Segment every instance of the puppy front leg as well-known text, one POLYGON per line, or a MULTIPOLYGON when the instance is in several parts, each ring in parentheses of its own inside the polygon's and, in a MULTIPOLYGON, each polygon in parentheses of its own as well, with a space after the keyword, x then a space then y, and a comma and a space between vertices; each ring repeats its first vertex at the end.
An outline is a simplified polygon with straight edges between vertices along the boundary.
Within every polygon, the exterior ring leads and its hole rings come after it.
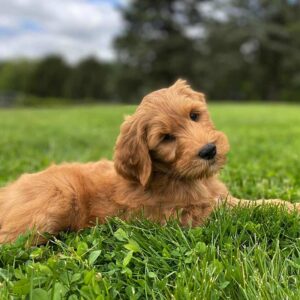
POLYGON ((296 211, 300 212, 300 203, 296 203, 294 204, 287 201, 282 200, 278 199, 265 199, 253 200, 239 199, 234 197, 230 195, 227 195, 229 196, 218 201, 218 205, 225 203, 226 206, 231 207, 237 206, 246 207, 255 207, 265 205, 269 205, 282 207, 288 210, 290 212, 297 210, 296 211))
POLYGON ((209 202, 205 202, 198 205, 191 205, 184 208, 180 216, 180 222, 182 226, 191 226, 195 227, 196 226, 203 225, 206 220, 210 215, 212 212, 214 207, 209 202))

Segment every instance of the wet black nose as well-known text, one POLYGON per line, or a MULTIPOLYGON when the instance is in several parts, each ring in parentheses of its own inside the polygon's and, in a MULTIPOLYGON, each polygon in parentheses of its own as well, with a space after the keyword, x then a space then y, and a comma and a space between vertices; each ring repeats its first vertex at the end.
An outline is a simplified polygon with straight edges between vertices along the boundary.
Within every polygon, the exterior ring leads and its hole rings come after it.
POLYGON ((213 159, 215 156, 217 152, 217 148, 216 148, 215 144, 209 143, 210 144, 206 144, 203 148, 201 148, 198 154, 200 158, 207 160, 213 159))

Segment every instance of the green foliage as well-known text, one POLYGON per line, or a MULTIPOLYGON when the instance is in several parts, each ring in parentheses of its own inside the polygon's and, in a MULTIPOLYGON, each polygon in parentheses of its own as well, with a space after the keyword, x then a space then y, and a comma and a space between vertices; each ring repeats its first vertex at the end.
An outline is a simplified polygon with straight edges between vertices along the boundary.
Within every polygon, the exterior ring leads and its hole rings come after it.
POLYGON ((49 56, 38 63, 30 79, 28 86, 28 93, 36 95, 42 97, 64 97, 64 89, 70 73, 70 69, 61 57, 57 56, 49 56))
POLYGON ((225 1, 218 0, 208 1, 195 0, 185 1, 170 0, 156 1, 149 0, 143 1, 133 0, 123 10, 123 16, 126 22, 124 30, 116 41, 116 48, 118 52, 120 62, 125 65, 130 75, 121 79, 120 88, 124 88, 123 93, 127 93, 129 98, 134 99, 137 93, 140 96, 151 90, 165 86, 173 82, 176 77, 185 77, 196 86, 202 89, 213 99, 256 99, 287 100, 298 101, 300 94, 300 79, 299 75, 300 63, 299 47, 300 43, 300 6, 299 1, 266 1, 262 0, 254 1, 235 0, 225 1), (135 85, 136 89, 126 89, 126 87, 135 85))
POLYGON ((18 60, 13 62, 6 62, 0 65, 0 90, 5 91, 25 91, 27 87, 29 79, 35 67, 35 63, 24 60, 18 60))
MULTIPOLYGON (((228 12, 228 20, 224 21, 216 19, 207 27, 209 31, 207 42, 211 49, 207 58, 210 62, 214 58, 211 67, 215 67, 223 60, 224 66, 217 75, 215 84, 222 87, 223 92, 235 98, 258 98, 270 100, 298 100, 300 88, 299 76, 300 58, 298 49, 300 45, 299 33, 300 27, 299 19, 300 15, 300 3, 289 1, 268 1, 260 0, 253 3, 249 1, 235 0, 226 2, 216 1, 215 8, 228 12)), ((222 98, 222 92, 215 90, 211 97, 222 98)))
POLYGON ((203 228, 181 229, 175 221, 162 227, 146 221, 137 221, 127 224, 115 218, 106 224, 76 234, 61 234, 60 240, 54 239, 45 246, 28 248, 24 246, 25 241, 21 239, 13 245, 3 245, 0 254, 0 274, 2 285, 2 300, 10 295, 17 298, 28 297, 40 297, 58 299, 109 299, 120 298, 131 299, 148 298, 203 299, 227 298, 242 299, 265 299, 296 298, 299 291, 300 260, 299 255, 299 216, 289 216, 285 213, 271 208, 263 210, 234 210, 232 214, 223 209, 217 212, 203 228), (126 249, 127 240, 121 241, 115 237, 114 233, 121 229, 139 248, 139 252, 126 249), (264 221, 267 215, 272 221, 279 224, 285 228, 277 227, 270 232, 269 223, 264 221))
MULTIPOLYGON (((204 91, 210 99, 250 100, 255 99, 287 101, 300 101, 300 2, 293 0, 276 0, 272 1, 260 0, 253 1, 235 0, 190 0, 186 1, 170 0, 132 0, 126 5, 120 7, 124 22, 124 26, 114 42, 116 57, 115 61, 103 62, 91 57, 87 58, 75 65, 69 65, 60 57, 52 56, 36 61, 7 62, 0 64, 0 103, 2 92, 12 92, 43 97, 72 98, 75 103, 100 100, 138 103, 147 92, 171 85, 178 77, 187 79, 195 88, 204 91)), ((8 94, 5 102, 12 102, 13 95, 8 94)))
POLYGON ((190 37, 185 34, 186 28, 191 23, 190 16, 190 12, 195 10, 196 1, 191 1, 183 2, 178 6, 178 1, 174 0, 156 1, 147 0, 145 1, 132 1, 130 6, 126 6, 123 10, 123 14, 126 24, 125 29, 115 41, 115 45, 118 52, 119 61, 128 75, 121 77, 119 86, 121 95, 132 101, 136 101, 137 97, 141 97, 148 92, 168 85, 180 77, 192 79, 197 77, 194 58, 196 58, 199 53, 196 48, 196 40, 190 37))
POLYGON ((109 87, 107 83, 110 79, 110 68, 109 64, 104 64, 99 63, 96 59, 92 58, 87 58, 79 63, 74 69, 71 73, 65 88, 66 89, 65 94, 68 97, 78 99, 107 99, 111 96, 109 93, 109 87))
MULTIPOLYGON (((22 237, 14 244, 0 246, 0 299, 205 299, 298 299, 300 290, 300 217, 295 214, 289 214, 277 208, 237 209, 230 211, 222 208, 214 213, 203 227, 191 228, 181 228, 174 219, 163 227, 143 219, 128 223, 113 218, 106 224, 83 230, 78 233, 62 233, 58 238, 54 238, 45 246, 26 248, 26 237, 22 237)), ((221 176, 235 196, 253 199, 263 197, 277 197, 293 201, 300 200, 299 136, 300 132, 299 106, 273 106, 224 104, 211 106, 211 112, 217 126, 228 134, 232 146, 229 161, 221 176)), ((24 172, 32 172, 43 169, 52 162, 97 160, 100 156, 111 158, 113 146, 124 114, 133 113, 133 106, 93 106, 83 108, 61 109, 25 109, 0 111, 0 184, 4 185, 24 172)))
POLYGON ((43 105, 46 106, 52 106, 58 104, 66 104, 82 102, 86 103, 95 102, 95 100, 109 99, 113 100, 114 94, 112 75, 114 72, 114 65, 109 63, 102 63, 93 58, 88 58, 80 62, 74 66, 68 65, 60 56, 49 56, 37 61, 22 60, 5 62, 0 67, 0 107, 2 98, 4 98, 4 105, 35 106, 43 105))

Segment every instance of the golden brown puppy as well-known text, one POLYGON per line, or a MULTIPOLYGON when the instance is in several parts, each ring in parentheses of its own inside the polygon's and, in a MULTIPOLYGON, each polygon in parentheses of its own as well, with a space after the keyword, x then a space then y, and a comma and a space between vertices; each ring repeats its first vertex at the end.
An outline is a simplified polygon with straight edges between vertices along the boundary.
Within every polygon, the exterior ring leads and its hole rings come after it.
MULTIPOLYGON (((88 164, 72 163, 53 166, 39 173, 22 175, 17 181, 0 190, 0 243, 13 241, 21 233, 34 228, 40 233, 48 232, 54 234, 64 230, 77 230, 95 224, 96 220, 103 223, 108 216, 118 216, 125 219, 142 210, 145 216, 156 221, 163 222, 171 216, 178 214, 183 225, 191 224, 195 226, 201 224, 223 199, 230 205, 282 204, 290 210, 295 209, 293 204, 279 200, 255 201, 239 200, 231 196, 223 183, 218 180, 218 172, 224 166, 229 145, 225 134, 216 130, 210 118, 203 94, 193 91, 184 80, 179 80, 170 87, 156 91, 146 96, 133 115, 127 118, 123 124, 115 148, 114 162, 105 160, 88 164)), ((44 240, 39 238, 38 243, 44 240)))

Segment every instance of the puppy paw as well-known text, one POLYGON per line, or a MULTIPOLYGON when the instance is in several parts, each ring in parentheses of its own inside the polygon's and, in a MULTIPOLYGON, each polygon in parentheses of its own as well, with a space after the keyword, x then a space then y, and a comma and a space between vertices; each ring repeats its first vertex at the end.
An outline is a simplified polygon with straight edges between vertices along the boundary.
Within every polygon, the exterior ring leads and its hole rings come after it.
POLYGON ((298 211, 300 214, 300 203, 295 203, 295 207, 296 211, 298 211))

